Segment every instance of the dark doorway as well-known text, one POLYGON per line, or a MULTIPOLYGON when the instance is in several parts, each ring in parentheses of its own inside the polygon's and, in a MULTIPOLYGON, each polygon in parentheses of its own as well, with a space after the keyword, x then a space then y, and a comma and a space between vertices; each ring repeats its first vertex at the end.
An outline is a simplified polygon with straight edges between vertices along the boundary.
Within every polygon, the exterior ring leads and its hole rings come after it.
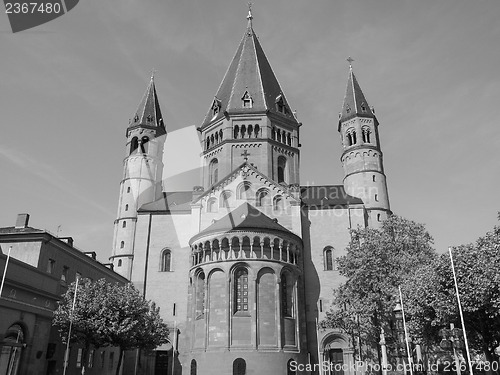
POLYGON ((343 353, 342 349, 330 349, 329 352, 329 357, 331 373, 333 375, 344 375, 343 368, 343 353))
POLYGON ((169 352, 167 351, 156 351, 155 367, 155 371, 154 374, 157 375, 167 375, 169 367, 169 352))

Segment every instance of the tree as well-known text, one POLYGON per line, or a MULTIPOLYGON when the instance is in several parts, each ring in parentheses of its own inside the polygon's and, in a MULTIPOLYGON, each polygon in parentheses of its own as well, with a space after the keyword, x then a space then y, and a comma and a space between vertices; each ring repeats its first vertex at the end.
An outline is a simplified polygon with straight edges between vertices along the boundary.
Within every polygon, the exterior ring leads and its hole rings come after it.
MULTIPOLYGON (((496 358, 495 349, 500 343, 500 227, 496 226, 493 230, 477 240, 475 244, 464 245, 455 247, 452 251, 466 330, 470 345, 474 350, 485 353, 487 360, 491 362, 496 358)), ((411 319, 410 326, 415 333, 422 332, 435 342, 440 339, 436 333, 439 328, 447 326, 451 322, 455 322, 459 326, 460 319, 449 253, 441 255, 434 266, 430 267, 426 270, 425 282, 418 275, 408 279, 405 289, 405 297, 408 301, 407 310, 411 319)))
MULTIPOLYGON (((120 351, 116 373, 118 375, 123 358, 123 352, 134 348, 153 349, 168 341, 168 328, 159 315, 159 309, 155 304, 145 300, 140 293, 131 284, 123 285, 116 283, 110 283, 103 279, 93 282, 87 279, 79 279, 74 309, 73 304, 75 292, 75 282, 70 285, 54 314, 53 325, 58 326, 63 342, 67 342, 70 323, 72 322, 71 342, 82 344, 84 348, 83 358, 85 358, 91 345, 95 347, 111 346, 118 347, 120 351)), ((82 366, 82 375, 84 372, 84 366, 82 366)))
POLYGON ((392 214, 382 225, 381 229, 367 228, 359 228, 351 231, 351 240, 346 250, 348 254, 339 258, 338 265, 340 274, 346 277, 346 281, 335 290, 333 307, 322 324, 326 327, 333 327, 342 329, 353 338, 359 338, 367 349, 363 356, 371 358, 374 354, 371 348, 377 348, 376 354, 380 363, 381 357, 379 345, 379 339, 382 328, 389 338, 394 333, 393 320, 393 310, 398 300, 398 288, 408 276, 424 265, 429 264, 435 259, 436 255, 432 247, 433 240, 423 225, 392 214))

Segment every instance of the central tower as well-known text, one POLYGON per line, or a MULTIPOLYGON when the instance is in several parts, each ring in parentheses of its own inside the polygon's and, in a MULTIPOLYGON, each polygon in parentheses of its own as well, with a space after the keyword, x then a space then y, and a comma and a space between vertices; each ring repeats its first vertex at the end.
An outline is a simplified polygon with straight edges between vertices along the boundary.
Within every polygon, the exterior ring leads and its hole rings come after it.
POLYGON ((270 179, 278 183, 299 184, 299 125, 292 111, 256 36, 252 26, 252 13, 248 13, 248 25, 234 57, 211 104, 210 108, 202 124, 198 129, 201 134, 202 144, 202 164, 204 168, 202 184, 205 190, 246 161, 270 179))

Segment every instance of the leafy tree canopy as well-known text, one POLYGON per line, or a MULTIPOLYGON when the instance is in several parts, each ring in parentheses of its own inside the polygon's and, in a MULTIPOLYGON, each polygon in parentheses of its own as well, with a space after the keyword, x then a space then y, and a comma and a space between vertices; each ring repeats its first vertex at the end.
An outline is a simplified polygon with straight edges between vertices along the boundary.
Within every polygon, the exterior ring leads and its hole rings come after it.
POLYGON ((145 300, 139 291, 134 288, 131 284, 123 285, 116 283, 110 283, 103 279, 93 282, 88 279, 80 279, 76 292, 76 299, 74 299, 76 283, 72 283, 63 297, 54 315, 53 325, 58 327, 63 341, 67 342, 70 322, 72 322, 71 342, 82 344, 87 352, 90 345, 95 347, 112 346, 120 348, 120 353, 117 370, 117 375, 123 358, 123 351, 136 348, 147 349, 154 349, 168 341, 168 328, 159 315, 159 309, 155 304, 145 300), (73 310, 73 300, 75 305, 73 310))

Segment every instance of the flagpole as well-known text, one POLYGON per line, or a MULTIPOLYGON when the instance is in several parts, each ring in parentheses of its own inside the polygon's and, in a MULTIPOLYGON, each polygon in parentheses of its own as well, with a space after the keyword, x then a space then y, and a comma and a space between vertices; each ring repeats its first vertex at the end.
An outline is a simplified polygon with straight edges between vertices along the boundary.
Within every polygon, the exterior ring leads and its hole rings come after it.
POLYGON ((5 265, 2 279, 0 287, 0 299, 2 294, 2 293, 6 276, 6 273, 10 257, 10 253, 12 248, 12 246, 10 246, 8 252, 5 265))
POLYGON ((413 375, 413 371, 412 367, 413 367, 411 359, 411 355, 409 343, 407 330, 405 318, 404 308, 402 296, 401 287, 399 286, 398 285, 402 315, 405 337, 407 352, 407 356, 408 358, 410 375, 413 375))
POLYGON ((72 329, 73 317, 73 313, 75 308, 77 293, 79 278, 77 276, 76 281, 74 295, 70 318, 70 324, 68 334, 65 356, 64 366, 63 375, 66 375, 66 371, 68 366, 69 358, 69 350, 71 334, 72 329))
POLYGON ((470 358, 470 354, 467 337, 466 331, 461 304, 458 286, 454 265, 454 264, 451 247, 448 248, 450 257, 455 287, 457 299, 459 310, 461 321, 463 332, 467 355, 467 358, 469 370, 471 375, 473 375, 473 372, 470 358))

